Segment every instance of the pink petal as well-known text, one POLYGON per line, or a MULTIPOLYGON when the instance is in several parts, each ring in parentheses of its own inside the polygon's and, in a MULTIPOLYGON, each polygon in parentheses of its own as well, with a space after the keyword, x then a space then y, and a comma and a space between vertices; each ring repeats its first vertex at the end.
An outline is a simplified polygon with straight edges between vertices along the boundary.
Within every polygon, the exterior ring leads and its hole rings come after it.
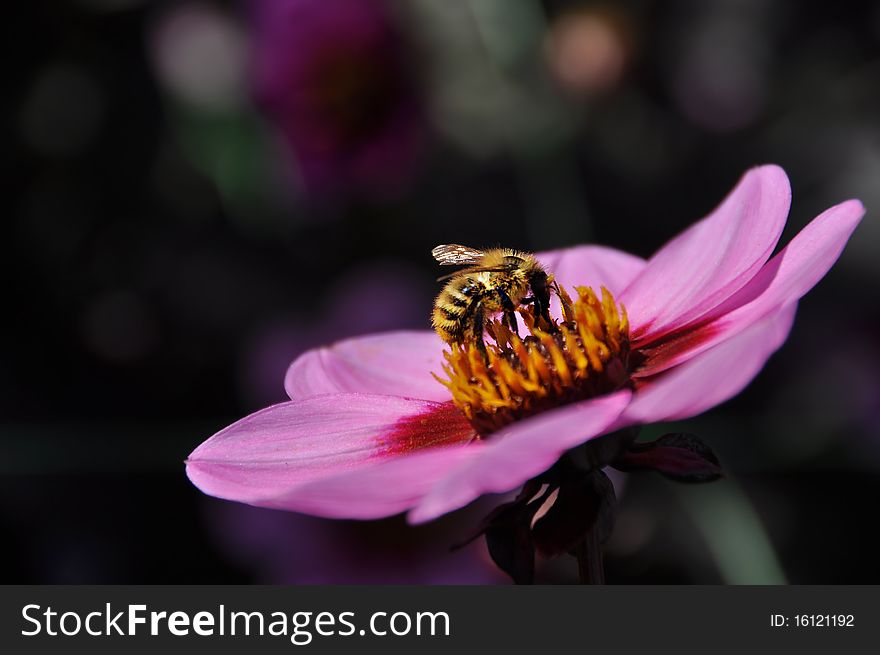
POLYGON ((793 303, 762 319, 737 335, 638 388, 632 402, 622 415, 617 427, 625 425, 682 419, 701 413, 729 399, 741 391, 759 372, 769 357, 780 347, 787 337, 794 319, 797 303, 793 303))
POLYGON ((509 491, 552 466, 564 452, 600 434, 617 419, 630 401, 631 393, 626 390, 610 395, 552 410, 514 424, 492 435, 485 448, 459 466, 432 488, 419 505, 408 516, 411 523, 422 523, 464 506, 484 493, 497 493, 509 491))
MULTIPOLYGON (((370 513, 369 501, 359 504, 363 498, 348 498, 353 507, 350 512, 335 504, 322 508, 319 501, 298 489, 307 483, 373 466, 394 459, 407 459, 425 448, 436 451, 455 450, 473 439, 474 431, 461 413, 451 404, 364 394, 336 394, 278 404, 251 415, 224 429, 199 446, 187 459, 187 474, 195 485, 207 494, 262 506, 305 511, 326 516, 363 516, 370 513)), ((385 490, 397 499, 408 498, 413 492, 399 479, 393 487, 385 490)), ((387 502, 381 509, 373 508, 373 516, 387 515, 387 502)), ((416 476, 411 483, 419 486, 423 481, 416 476)), ((450 455, 453 461, 462 455, 450 455)))
POLYGON ((589 245, 584 245, 563 249, 537 253, 537 257, 549 272, 554 274, 559 284, 569 289, 581 285, 591 286, 598 292, 603 285, 616 295, 620 293, 639 275, 646 265, 646 261, 634 255, 608 247, 589 245))
POLYGON ((274 498, 269 506, 331 518, 376 519, 400 513, 414 507, 440 481, 461 465, 477 456, 486 447, 479 443, 434 449, 406 456, 387 459, 366 467, 314 480, 291 489, 274 498))
POLYGON ((285 388, 290 398, 296 400, 327 393, 358 392, 415 398, 440 402, 450 400, 449 391, 432 377, 431 372, 441 373, 443 342, 432 330, 390 332, 347 339, 329 346, 308 351, 295 360, 288 369, 285 379, 285 388))
POLYGON ((646 343, 668 332, 691 322, 707 313, 745 285, 758 271, 772 252, 783 229, 790 205, 790 186, 784 171, 777 166, 769 165, 752 169, 745 174, 737 186, 714 212, 669 242, 651 258, 642 272, 625 290, 619 299, 627 308, 635 340, 646 343))
POLYGON ((678 364, 728 339, 767 315, 774 313, 782 306, 798 300, 804 295, 824 276, 839 257, 845 245, 866 211, 858 200, 851 200, 828 209, 806 226, 787 246, 768 262, 748 284, 712 312, 721 317, 692 329, 687 328, 679 335, 653 344, 644 351, 650 359, 636 375, 642 377, 652 375, 678 364))

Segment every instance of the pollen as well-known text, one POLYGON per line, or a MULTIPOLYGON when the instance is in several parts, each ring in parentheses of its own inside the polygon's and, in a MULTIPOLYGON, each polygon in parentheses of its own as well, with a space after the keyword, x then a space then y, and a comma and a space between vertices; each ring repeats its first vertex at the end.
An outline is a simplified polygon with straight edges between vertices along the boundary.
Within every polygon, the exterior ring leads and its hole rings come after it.
POLYGON ((444 354, 443 375, 433 376, 451 392, 453 401, 481 436, 486 436, 510 423, 555 407, 611 392, 628 384, 629 325, 624 307, 616 303, 611 293, 603 287, 599 296, 588 286, 575 287, 575 300, 562 288, 557 289, 562 311, 561 320, 555 320, 549 330, 537 328, 533 307, 518 309, 529 334, 522 338, 500 320, 493 320, 487 326, 488 339, 484 349, 475 342, 456 343, 444 354))

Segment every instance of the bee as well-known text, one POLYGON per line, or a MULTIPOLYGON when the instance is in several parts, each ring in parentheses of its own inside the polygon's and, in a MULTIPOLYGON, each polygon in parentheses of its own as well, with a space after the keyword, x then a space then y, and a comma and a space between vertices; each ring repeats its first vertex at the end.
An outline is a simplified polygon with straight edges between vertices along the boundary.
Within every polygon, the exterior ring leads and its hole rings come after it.
POLYGON ((493 315, 501 313, 503 321, 513 332, 519 334, 515 310, 522 304, 533 304, 535 317, 546 323, 545 328, 552 331, 554 327, 549 314, 550 290, 553 280, 533 254, 506 248, 480 250, 457 244, 438 245, 431 253, 441 265, 466 266, 463 270, 438 278, 439 281, 449 280, 436 298, 432 315, 432 325, 440 337, 447 343, 473 342, 485 352, 483 337, 486 323, 493 315))

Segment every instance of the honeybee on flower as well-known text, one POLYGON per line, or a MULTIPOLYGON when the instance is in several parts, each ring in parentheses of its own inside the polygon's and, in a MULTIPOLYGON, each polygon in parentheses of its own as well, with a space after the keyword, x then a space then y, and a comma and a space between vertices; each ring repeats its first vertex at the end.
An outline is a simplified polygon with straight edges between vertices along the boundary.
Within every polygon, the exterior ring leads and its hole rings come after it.
POLYGON ((553 327, 549 312, 551 277, 532 254, 508 248, 480 250, 457 244, 435 246, 432 256, 442 265, 467 266, 467 268, 442 277, 438 281, 449 280, 436 299, 432 316, 432 325, 440 337, 448 344, 470 341, 482 347, 486 321, 494 314, 501 313, 508 328, 514 332, 519 332, 516 311, 523 302, 533 304, 535 317, 543 321, 548 328, 553 327))

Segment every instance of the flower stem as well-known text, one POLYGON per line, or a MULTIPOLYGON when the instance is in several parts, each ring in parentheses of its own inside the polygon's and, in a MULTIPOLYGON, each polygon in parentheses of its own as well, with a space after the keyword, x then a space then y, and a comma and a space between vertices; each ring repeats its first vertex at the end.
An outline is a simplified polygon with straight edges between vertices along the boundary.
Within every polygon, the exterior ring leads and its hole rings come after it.
POLYGON ((584 540, 575 548, 575 555, 578 563, 579 577, 580 584, 605 584, 602 548, 598 532, 598 528, 595 523, 587 533, 584 540))

